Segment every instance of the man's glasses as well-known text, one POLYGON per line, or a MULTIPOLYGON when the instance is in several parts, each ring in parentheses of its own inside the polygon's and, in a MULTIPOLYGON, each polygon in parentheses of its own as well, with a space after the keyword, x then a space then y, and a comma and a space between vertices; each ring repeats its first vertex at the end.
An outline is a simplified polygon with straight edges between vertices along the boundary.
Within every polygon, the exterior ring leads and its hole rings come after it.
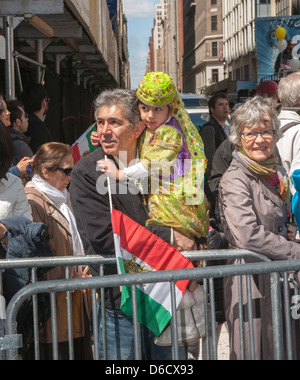
POLYGON ((55 170, 61 171, 63 173, 67 176, 71 176, 71 175, 73 168, 56 168, 55 170))
POLYGON ((246 141, 253 141, 257 139, 258 135, 262 135, 260 136, 265 140, 270 140, 273 138, 275 131, 271 129, 267 130, 266 130, 259 132, 250 132, 240 133, 240 135, 242 135, 246 141))

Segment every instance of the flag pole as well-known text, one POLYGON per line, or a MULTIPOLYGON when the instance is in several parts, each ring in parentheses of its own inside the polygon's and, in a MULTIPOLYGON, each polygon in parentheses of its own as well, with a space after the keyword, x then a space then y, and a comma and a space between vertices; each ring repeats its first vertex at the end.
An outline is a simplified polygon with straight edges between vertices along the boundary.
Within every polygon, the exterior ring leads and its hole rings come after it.
MULTIPOLYGON (((112 214, 113 205, 112 201, 111 186, 110 178, 107 174, 108 190, 109 201, 110 207, 110 211, 112 214)), ((105 157, 105 161, 108 161, 107 156, 106 154, 105 157)))
MULTIPOLYGON (((106 319, 105 298, 105 289, 101 288, 101 303, 102 323, 102 328, 103 346, 104 360, 107 360, 107 346, 106 325, 106 319)), ((112 222, 112 211, 113 207, 111 189, 111 185, 110 178, 107 174, 108 192, 110 208, 111 220, 112 222)), ((116 244, 115 237, 113 232, 112 230, 115 252, 115 257, 116 255, 116 244)), ((105 161, 107 161, 107 155, 105 155, 105 161)), ((120 288, 120 292, 122 293, 121 286, 120 288)), ((117 262, 117 266, 118 268, 118 264, 117 262)))

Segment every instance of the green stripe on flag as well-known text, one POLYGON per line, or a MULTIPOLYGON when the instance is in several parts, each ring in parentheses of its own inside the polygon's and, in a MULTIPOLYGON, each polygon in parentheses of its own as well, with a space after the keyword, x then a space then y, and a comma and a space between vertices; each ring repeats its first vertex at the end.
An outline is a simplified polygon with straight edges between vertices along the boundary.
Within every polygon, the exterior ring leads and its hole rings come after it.
MULTIPOLYGON (((137 299, 138 320, 141 325, 146 326, 150 330, 158 337, 163 331, 172 318, 171 313, 159 303, 157 302, 147 294, 137 287, 136 289, 137 299)), ((121 303, 121 309, 124 314, 130 317, 133 317, 132 307, 132 303, 131 290, 130 286, 122 286, 121 303)), ((122 258, 119 257, 118 260, 121 272, 125 274, 125 270, 122 258)))
POLYGON ((86 137, 89 147, 90 151, 91 152, 95 151, 97 147, 92 144, 91 141, 91 136, 92 132, 98 131, 97 130, 96 123, 87 134, 86 137))

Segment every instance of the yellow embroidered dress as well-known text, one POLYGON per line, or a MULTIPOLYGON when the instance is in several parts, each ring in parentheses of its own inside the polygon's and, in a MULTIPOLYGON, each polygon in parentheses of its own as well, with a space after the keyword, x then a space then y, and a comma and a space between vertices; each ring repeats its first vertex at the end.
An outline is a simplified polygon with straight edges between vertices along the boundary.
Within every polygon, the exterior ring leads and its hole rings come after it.
POLYGON ((203 142, 196 128, 192 122, 181 98, 171 77, 164 73, 153 72, 146 75, 139 84, 136 95, 141 103, 152 107, 169 106, 171 111, 171 116, 165 123, 155 130, 146 129, 139 141, 139 151, 142 165, 149 176, 148 186, 150 217, 146 224, 164 225, 170 226, 189 237, 202 237, 207 236, 209 227, 208 214, 208 206, 204 191, 204 174, 207 162, 204 152, 203 142))

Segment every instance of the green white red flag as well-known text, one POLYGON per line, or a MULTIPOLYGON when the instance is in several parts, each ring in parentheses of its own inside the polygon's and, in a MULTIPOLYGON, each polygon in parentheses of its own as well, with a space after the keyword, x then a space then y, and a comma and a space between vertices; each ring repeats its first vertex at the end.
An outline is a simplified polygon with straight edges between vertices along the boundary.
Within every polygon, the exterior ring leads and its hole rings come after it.
MULTIPOLYGON (((116 254, 118 266, 118 273, 122 274, 127 273, 151 272, 158 271, 180 269, 193 268, 193 264, 178 251, 160 238, 119 211, 112 209, 111 213, 116 254)), ((170 283, 155 283, 153 284, 137 285, 137 299, 138 319, 140 323, 148 328, 157 336, 161 334, 171 319, 172 317, 170 283)), ((123 286, 122 291, 121 310, 128 316, 132 316, 132 307, 131 290, 129 286, 123 286)), ((178 307, 189 281, 175 281, 176 303, 176 308, 178 307)))
POLYGON ((76 141, 72 146, 73 153, 74 165, 83 157, 94 151, 97 147, 93 146, 91 142, 91 136, 92 132, 97 131, 96 124, 94 124, 88 128, 76 141))

